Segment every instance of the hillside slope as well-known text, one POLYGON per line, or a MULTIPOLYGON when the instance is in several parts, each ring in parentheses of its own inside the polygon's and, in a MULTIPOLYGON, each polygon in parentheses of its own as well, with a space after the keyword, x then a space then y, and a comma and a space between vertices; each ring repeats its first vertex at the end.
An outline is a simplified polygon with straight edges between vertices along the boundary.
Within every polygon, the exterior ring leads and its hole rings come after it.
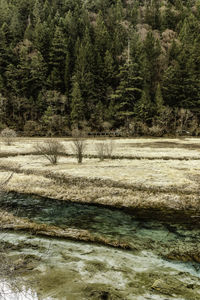
POLYGON ((120 0, 116 1, 102 0, 93 1, 69 0, 0 0, 0 123, 1 129, 8 125, 18 131, 23 131, 27 134, 52 135, 66 135, 74 127, 84 128, 89 131, 97 131, 114 129, 119 129, 128 134, 140 134, 163 135, 167 133, 180 133, 184 130, 194 135, 199 135, 200 77, 200 0, 179 1, 164 1, 154 0, 148 1, 120 0))

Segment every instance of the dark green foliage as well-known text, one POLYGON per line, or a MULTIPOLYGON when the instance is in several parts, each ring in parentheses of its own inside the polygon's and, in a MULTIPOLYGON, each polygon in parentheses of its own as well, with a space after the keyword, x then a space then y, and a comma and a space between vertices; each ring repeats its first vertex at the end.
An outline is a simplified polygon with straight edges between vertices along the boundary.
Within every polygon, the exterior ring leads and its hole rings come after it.
POLYGON ((82 98, 80 89, 79 84, 75 79, 73 84, 71 98, 72 98, 71 109, 71 119, 72 123, 74 126, 79 128, 80 124, 84 119, 84 105, 83 100, 82 98))
POLYGON ((93 1, 69 0, 2 0, 0 5, 0 126, 10 126, 16 130, 33 133, 37 129, 36 134, 55 135, 61 135, 66 133, 75 126, 81 129, 86 126, 93 130, 103 130, 109 123, 109 128, 116 129, 120 127, 129 129, 132 122, 144 123, 149 126, 167 123, 163 121, 165 111, 172 111, 178 115, 180 109, 191 109, 196 123, 199 117, 200 95, 200 0, 178 1, 161 1, 157 0, 137 1, 118 1, 100 0, 93 1))
POLYGON ((115 105, 117 109, 117 113, 116 118, 117 116, 123 125, 123 121, 132 116, 133 116, 134 112, 134 107, 137 101, 140 99, 141 95, 141 87, 142 79, 137 72, 137 65, 132 63, 132 61, 128 61, 120 68, 118 77, 119 79, 119 84, 115 92, 116 93, 111 96, 114 100, 114 105, 115 105))

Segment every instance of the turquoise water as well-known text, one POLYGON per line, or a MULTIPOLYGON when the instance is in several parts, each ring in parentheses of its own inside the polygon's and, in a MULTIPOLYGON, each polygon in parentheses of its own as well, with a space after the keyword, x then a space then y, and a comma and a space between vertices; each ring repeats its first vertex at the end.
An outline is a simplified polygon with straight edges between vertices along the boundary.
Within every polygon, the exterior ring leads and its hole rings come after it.
MULTIPOLYGON (((200 248, 200 229, 177 224, 148 220, 142 220, 135 216, 123 211, 94 205, 88 205, 47 199, 34 196, 9 193, 0 196, 0 206, 18 217, 22 217, 37 223, 43 223, 64 228, 87 229, 92 236, 97 236, 127 242, 131 247, 132 251, 114 249, 109 247, 82 242, 43 237, 38 237, 26 232, 0 232, 0 240, 16 246, 9 249, 9 255, 16 257, 22 255, 33 255, 40 258, 37 272, 34 276, 38 277, 38 283, 43 280, 39 288, 38 296, 42 292, 44 296, 29 299, 48 299, 45 297, 51 295, 52 299, 65 299, 63 295, 71 288, 70 295, 76 294, 78 287, 80 295, 73 299, 79 300, 92 299, 86 292, 95 293, 102 288, 112 295, 118 293, 120 299, 135 300, 142 299, 178 299, 182 300, 199 299, 200 292, 197 286, 200 276, 200 264, 193 261, 189 262, 174 261, 167 259, 167 254, 175 252, 179 254, 200 248), (167 277, 171 283, 179 280, 181 284, 181 291, 169 297, 159 296, 156 291, 152 290, 151 285, 161 278, 164 283, 167 277), (48 282, 51 275, 56 283, 49 288, 48 282), (194 285, 194 291, 186 286, 188 282, 194 285), (75 285, 71 285, 71 276, 73 276, 75 285), (184 290, 188 293, 185 297, 184 290), (100 281, 103 287, 99 286, 100 281)), ((37 288, 33 286, 33 295, 37 288)))
POLYGON ((57 226, 63 228, 71 227, 72 228, 88 230, 92 235, 98 235, 102 237, 107 237, 127 242, 134 247, 144 247, 144 249, 157 248, 174 247, 175 244, 180 243, 180 245, 188 244, 191 246, 196 244, 200 239, 200 229, 189 229, 183 225, 164 223, 157 221, 140 220, 135 216, 119 210, 92 205, 87 205, 69 202, 60 201, 42 198, 34 196, 10 193, 0 196, 0 206, 5 208, 20 217, 23 217, 38 223, 43 223, 57 226))

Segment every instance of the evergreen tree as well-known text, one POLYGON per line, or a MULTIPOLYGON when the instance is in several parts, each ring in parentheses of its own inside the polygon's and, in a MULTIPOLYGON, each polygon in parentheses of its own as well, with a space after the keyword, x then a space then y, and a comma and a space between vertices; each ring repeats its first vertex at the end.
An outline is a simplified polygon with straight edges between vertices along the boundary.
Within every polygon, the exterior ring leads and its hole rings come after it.
POLYGON ((12 61, 12 55, 10 47, 8 42, 7 41, 5 32, 2 27, 0 30, 0 73, 2 77, 2 81, 4 81, 6 68, 12 61))
POLYGON ((80 45, 77 50, 77 58, 75 64, 75 74, 74 74, 79 84, 79 85, 84 102, 87 108, 86 113, 87 111, 86 116, 88 120, 95 109, 95 108, 98 101, 97 96, 96 98, 97 93, 95 85, 95 62, 94 49, 92 46, 91 38, 90 37, 89 31, 86 27, 86 31, 85 33, 81 45, 78 40, 76 45, 80 45))
POLYGON ((142 71, 142 75, 144 79, 145 84, 149 86, 150 97, 154 97, 155 92, 157 83, 160 81, 160 62, 159 58, 161 54, 161 48, 159 40, 154 38, 153 33, 152 31, 149 31, 143 44, 143 52, 142 71))
POLYGON ((81 123, 84 119, 84 103, 81 94, 80 88, 78 83, 75 78, 73 85, 71 96, 72 100, 71 101, 71 119, 73 126, 78 127, 78 129, 81 124, 81 123))
POLYGON ((123 121, 127 120, 128 117, 133 116, 134 112, 134 106, 141 96, 141 84, 142 78, 136 73, 135 72, 134 66, 131 62, 127 62, 120 68, 119 73, 119 84, 115 92, 112 96, 113 99, 115 99, 115 105, 117 108, 118 114, 118 118, 122 120, 123 121))
POLYGON ((42 126, 45 132, 49 131, 60 134, 59 126, 63 126, 71 120, 80 126, 79 119, 87 123, 92 129, 101 130, 105 121, 115 128, 119 126, 128 124, 132 118, 137 119, 150 125, 155 124, 164 109, 176 112, 183 108, 192 109, 199 123, 198 111, 200 106, 200 34, 200 1, 186 0, 163 1, 155 0, 141 1, 107 0, 89 1, 75 0, 43 0, 0 0, 0 91, 5 107, 2 121, 22 131, 26 123, 46 116, 51 121, 47 127, 43 119, 42 126))
POLYGON ((35 0, 35 1, 33 9, 33 19, 35 26, 38 22, 39 24, 42 20, 43 22, 43 18, 42 14, 43 12, 42 3, 41 5, 40 0, 35 0))
POLYGON ((33 48, 33 44, 30 41, 26 40, 22 43, 19 43, 16 49, 17 56, 18 60, 17 65, 10 64, 7 68, 6 75, 7 83, 7 87, 15 94, 23 96, 28 98, 32 97, 36 99, 38 95, 40 90, 43 88, 46 74, 46 66, 44 62, 41 54, 37 50, 33 48))
POLYGON ((95 29, 95 43, 96 51, 98 51, 102 57, 104 56, 106 51, 109 47, 110 39, 109 34, 106 27, 103 17, 102 13, 100 11, 97 17, 97 25, 95 29))
POLYGON ((56 27, 56 28, 52 42, 52 44, 50 54, 50 65, 51 69, 49 78, 48 82, 52 89, 56 89, 59 91, 63 92, 65 91, 64 80, 64 70, 63 66, 65 66, 65 62, 67 50, 67 42, 63 33, 60 27, 56 27))
POLYGON ((164 107, 164 103, 160 84, 159 82, 156 89, 155 100, 155 110, 156 114, 158 114, 159 115, 162 111, 164 107))
POLYGON ((137 119, 141 121, 150 125, 152 118, 153 108, 151 100, 148 86, 144 86, 140 100, 139 100, 135 106, 134 113, 137 119))

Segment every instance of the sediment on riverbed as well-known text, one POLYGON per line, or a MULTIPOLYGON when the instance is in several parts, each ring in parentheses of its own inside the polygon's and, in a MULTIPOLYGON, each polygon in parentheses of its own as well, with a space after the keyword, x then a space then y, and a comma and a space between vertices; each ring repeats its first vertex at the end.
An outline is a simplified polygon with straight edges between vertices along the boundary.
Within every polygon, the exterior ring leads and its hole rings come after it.
POLYGON ((129 239, 125 237, 121 237, 105 236, 106 235, 92 233, 90 230, 86 230, 78 228, 67 227, 63 228, 58 226, 55 226, 44 223, 36 223, 26 218, 18 217, 4 210, 0 210, 0 220, 1 218, 0 226, 2 230, 21 231, 29 232, 35 235, 45 236, 55 238, 67 239, 98 244, 114 247, 114 248, 125 249, 133 251, 137 253, 144 250, 151 251, 158 255, 171 260, 177 260, 185 262, 195 262, 200 263, 200 248, 199 235, 198 231, 193 231, 193 237, 196 233, 196 240, 194 243, 192 240, 185 243, 185 240, 179 240, 172 242, 167 241, 169 240, 163 238, 163 242, 158 245, 157 242, 143 239, 141 237, 135 236, 134 242, 129 239))

